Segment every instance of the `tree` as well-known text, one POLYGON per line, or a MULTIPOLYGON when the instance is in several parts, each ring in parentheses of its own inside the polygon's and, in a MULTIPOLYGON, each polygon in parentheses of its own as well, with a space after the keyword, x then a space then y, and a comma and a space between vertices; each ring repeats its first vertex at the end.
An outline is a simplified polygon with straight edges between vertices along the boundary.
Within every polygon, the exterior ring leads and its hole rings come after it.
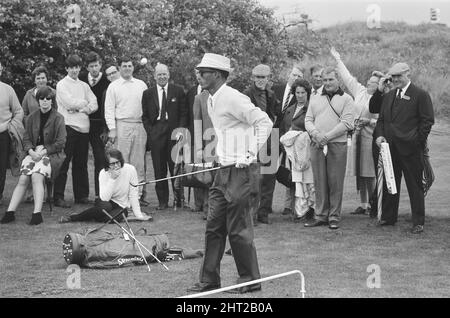
POLYGON ((65 57, 72 52, 83 56, 91 50, 98 52, 107 63, 115 62, 117 57, 125 54, 137 61, 144 56, 151 62, 143 67, 138 65, 135 75, 148 83, 153 81, 152 76, 153 66, 158 62, 166 63, 170 67, 172 81, 187 86, 186 79, 187 75, 191 74, 205 52, 213 52, 226 55, 232 59, 234 70, 230 79, 233 86, 242 89, 249 83, 251 69, 257 64, 263 62, 269 64, 276 74, 284 66, 287 51, 286 46, 278 37, 280 25, 273 16, 273 11, 263 7, 255 0, 209 0, 136 0, 132 1, 120 0, 3 0, 0 10, 0 55, 5 60, 6 68, 5 77, 15 89, 20 97, 34 85, 31 75, 32 69, 41 64, 46 65, 50 71, 53 86, 65 75, 64 64, 65 57), (80 10, 79 21, 82 25, 78 28, 69 28, 66 23, 78 18, 73 7, 76 3, 80 10))

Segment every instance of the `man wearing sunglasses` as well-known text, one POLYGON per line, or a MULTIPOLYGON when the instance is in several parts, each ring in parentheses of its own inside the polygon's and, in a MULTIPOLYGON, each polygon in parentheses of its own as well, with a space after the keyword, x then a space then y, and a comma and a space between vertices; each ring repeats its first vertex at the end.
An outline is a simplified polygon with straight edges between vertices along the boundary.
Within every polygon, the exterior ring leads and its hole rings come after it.
MULTIPOLYGON (((197 68, 203 80, 203 88, 209 91, 208 104, 208 112, 217 135, 218 141, 216 149, 220 165, 234 165, 226 169, 218 170, 209 192, 209 209, 207 220, 205 238, 205 253, 200 272, 200 281, 188 290, 195 293, 220 288, 221 283, 220 274, 220 263, 224 253, 227 235, 239 274, 238 283, 249 282, 260 278, 259 266, 254 242, 253 225, 249 201, 252 189, 249 180, 250 166, 256 162, 256 155, 268 138, 273 124, 267 114, 253 104, 247 96, 230 87, 226 83, 228 76, 231 71, 230 59, 221 55, 210 53, 206 53, 197 68)), ((238 293, 254 292, 261 290, 261 284, 255 283, 232 291, 238 293)))
MULTIPOLYGON (((6 177, 6 170, 8 163, 10 139, 8 131, 8 127, 12 121, 19 124, 23 127, 22 122, 24 114, 16 93, 12 87, 0 81, 0 206, 2 203, 3 193, 6 177)), ((0 77, 3 70, 3 64, 0 60, 0 77)))

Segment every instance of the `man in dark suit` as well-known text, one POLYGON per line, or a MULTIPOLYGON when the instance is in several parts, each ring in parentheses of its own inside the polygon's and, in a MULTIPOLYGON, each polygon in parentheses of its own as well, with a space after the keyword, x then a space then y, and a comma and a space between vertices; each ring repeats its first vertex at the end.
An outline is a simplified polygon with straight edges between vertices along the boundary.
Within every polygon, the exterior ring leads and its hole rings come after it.
MULTIPOLYGON (((274 92, 267 87, 268 82, 270 78, 271 72, 269 65, 259 64, 252 71, 252 84, 243 93, 248 96, 253 104, 266 112, 273 123, 280 114, 280 104, 277 99, 274 92)), ((259 168, 252 172, 254 173, 252 181, 256 182, 254 190, 256 190, 255 207, 254 205, 255 212, 254 217, 255 221, 266 224, 269 224, 269 219, 268 214, 272 212, 273 194, 275 186, 275 170, 273 173, 263 172, 259 168)), ((267 154, 272 160, 276 161, 278 157, 277 153, 271 153, 271 135, 266 144, 267 154)), ((271 165, 271 161, 267 162, 263 162, 262 165, 267 167, 271 165)))
MULTIPOLYGON (((295 95, 291 93, 291 87, 295 80, 304 78, 304 73, 303 68, 297 65, 294 65, 289 75, 287 83, 276 85, 275 84, 272 88, 277 98, 281 104, 281 114, 277 118, 275 122, 273 127, 279 129, 284 117, 283 115, 285 110, 290 106, 296 104, 297 102, 295 95)), ((293 213, 292 207, 293 203, 293 199, 289 188, 286 188, 285 201, 284 205, 285 207, 282 213, 284 215, 289 215, 293 213)), ((281 134, 278 136, 281 137, 281 134)))
POLYGON ((104 99, 103 97, 110 82, 106 77, 105 74, 101 72, 102 62, 100 56, 94 52, 89 52, 86 57, 86 61, 88 73, 81 75, 80 79, 88 84, 96 97, 98 106, 97 110, 89 115, 90 124, 89 135, 89 141, 91 145, 94 158, 94 169, 95 191, 95 199, 99 200, 99 182, 98 178, 100 170, 104 168, 105 158, 105 144, 107 137, 107 131, 104 116, 104 99))
POLYGON ((391 78, 395 88, 383 95, 386 78, 381 79, 378 91, 374 93, 370 101, 370 108, 375 109, 381 106, 379 118, 374 133, 378 147, 383 142, 389 143, 397 190, 395 195, 389 194, 385 183, 383 189, 383 211, 379 225, 394 225, 397 221, 401 180, 403 172, 410 199, 413 227, 411 232, 415 234, 423 232, 425 214, 424 193, 422 182, 424 163, 423 153, 428 135, 434 122, 434 112, 431 98, 427 92, 411 83, 410 78, 410 67, 404 63, 397 63, 389 70, 388 74, 391 78))
MULTIPOLYGON (((168 168, 171 176, 174 172, 174 162, 175 158, 171 158, 172 149, 176 142, 172 138, 172 133, 176 128, 187 127, 187 121, 188 111, 185 93, 181 87, 168 83, 170 76, 169 70, 167 66, 163 64, 158 64, 155 68, 154 75, 157 85, 144 91, 142 101, 144 126, 147 132, 152 158, 155 178, 159 179, 167 177, 168 168)), ((169 190, 167 181, 156 182, 155 187, 159 203, 158 210, 160 210, 168 208, 169 190)), ((172 180, 172 185, 176 207, 182 207, 182 191, 174 189, 174 180, 172 180)))

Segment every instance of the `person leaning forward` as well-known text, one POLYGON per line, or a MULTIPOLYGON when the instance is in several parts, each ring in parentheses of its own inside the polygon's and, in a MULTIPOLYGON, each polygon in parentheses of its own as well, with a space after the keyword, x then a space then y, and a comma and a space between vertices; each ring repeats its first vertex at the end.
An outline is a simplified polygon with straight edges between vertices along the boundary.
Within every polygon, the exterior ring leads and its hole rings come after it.
POLYGON ((394 225, 397 221, 402 173, 404 174, 411 205, 413 227, 410 231, 415 234, 423 232, 425 214, 424 193, 422 185, 422 180, 424 165, 424 159, 423 155, 428 135, 434 122, 434 111, 430 96, 427 92, 411 83, 410 78, 410 67, 405 63, 397 63, 389 70, 388 75, 392 77, 392 82, 396 88, 383 95, 385 78, 381 79, 378 89, 370 100, 370 108, 374 109, 381 106, 381 110, 374 133, 378 147, 383 141, 389 144, 397 190, 397 194, 389 194, 385 183, 383 187, 383 207, 380 225, 394 225))
MULTIPOLYGON (((229 58, 216 54, 206 53, 197 68, 204 81, 204 88, 208 90, 210 94, 208 101, 208 112, 210 116, 218 137, 217 154, 221 165, 235 164, 235 166, 225 169, 218 170, 209 193, 209 211, 207 219, 205 238, 205 251, 202 265, 200 271, 200 281, 187 291, 200 292, 220 288, 220 263, 224 253, 227 234, 239 275, 238 283, 247 282, 261 278, 254 241, 253 225, 249 202, 250 192, 250 183, 249 179, 250 171, 249 165, 256 160, 256 151, 266 142, 272 127, 272 123, 267 114, 253 104, 247 96, 226 85, 226 80, 231 70, 229 58)), ((261 285, 257 283, 233 290, 238 293, 257 291, 261 289, 261 285)))

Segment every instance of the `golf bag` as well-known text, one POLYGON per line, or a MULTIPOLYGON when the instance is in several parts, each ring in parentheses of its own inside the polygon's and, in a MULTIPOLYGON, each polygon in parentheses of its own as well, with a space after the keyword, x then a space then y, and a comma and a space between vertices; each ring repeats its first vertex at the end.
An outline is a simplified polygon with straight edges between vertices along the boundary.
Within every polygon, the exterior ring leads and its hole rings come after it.
MULTIPOLYGON (((99 269, 106 268, 115 268, 136 265, 145 265, 145 262, 139 249, 138 244, 133 239, 122 232, 113 232, 102 229, 103 230, 89 229, 85 234, 69 233, 65 236, 63 243, 63 253, 65 261, 69 264, 77 264, 82 267, 99 269)), ((169 242, 168 237, 164 234, 155 234, 147 235, 145 232, 142 236, 135 233, 136 239, 139 241, 156 256, 169 248, 169 242)), ((147 251, 141 249, 148 263, 157 261, 147 251)))

